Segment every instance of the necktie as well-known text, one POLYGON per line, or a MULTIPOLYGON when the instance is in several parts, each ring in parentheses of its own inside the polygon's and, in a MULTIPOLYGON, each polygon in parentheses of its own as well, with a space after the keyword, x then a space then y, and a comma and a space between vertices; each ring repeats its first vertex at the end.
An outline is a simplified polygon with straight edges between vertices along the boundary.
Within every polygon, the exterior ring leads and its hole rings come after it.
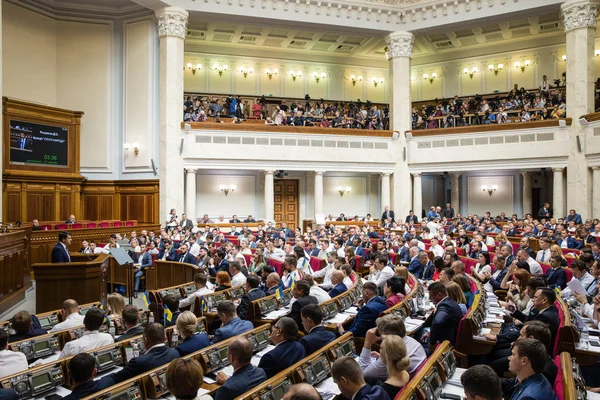
POLYGON ((541 260, 541 262, 544 262, 545 258, 545 251, 542 251, 541 260))
POLYGON ((71 260, 70 255, 68 250, 65 248, 65 251, 67 254, 68 261, 70 264, 71 260))

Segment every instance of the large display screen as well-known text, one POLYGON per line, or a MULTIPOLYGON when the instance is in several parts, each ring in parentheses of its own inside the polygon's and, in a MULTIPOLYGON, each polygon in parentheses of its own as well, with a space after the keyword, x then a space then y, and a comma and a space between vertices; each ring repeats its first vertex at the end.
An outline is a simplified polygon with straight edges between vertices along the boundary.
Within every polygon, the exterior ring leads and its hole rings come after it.
POLYGON ((20 165, 38 165, 68 168, 68 128, 63 127, 39 124, 14 120, 10 120, 10 163, 20 165))

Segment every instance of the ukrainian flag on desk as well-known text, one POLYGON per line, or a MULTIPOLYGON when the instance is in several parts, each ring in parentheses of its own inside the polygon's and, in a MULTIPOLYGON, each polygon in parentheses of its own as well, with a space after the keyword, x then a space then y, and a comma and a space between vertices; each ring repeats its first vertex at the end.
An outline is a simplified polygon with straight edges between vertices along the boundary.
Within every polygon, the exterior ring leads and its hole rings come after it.
POLYGON ((279 300, 283 299, 284 297, 283 289, 280 287, 278 287, 275 293, 276 294, 276 298, 279 300))
POLYGON ((204 296, 202 296, 200 300, 200 303, 203 314, 205 312, 208 312, 208 307, 207 303, 204 298, 204 296))
POLYGON ((165 319, 169 322, 171 322, 173 317, 173 314, 167 305, 165 303, 164 307, 164 311, 165 319))
POLYGON ((148 306, 149 308, 150 303, 147 291, 145 291, 142 295, 142 299, 147 308, 148 306))

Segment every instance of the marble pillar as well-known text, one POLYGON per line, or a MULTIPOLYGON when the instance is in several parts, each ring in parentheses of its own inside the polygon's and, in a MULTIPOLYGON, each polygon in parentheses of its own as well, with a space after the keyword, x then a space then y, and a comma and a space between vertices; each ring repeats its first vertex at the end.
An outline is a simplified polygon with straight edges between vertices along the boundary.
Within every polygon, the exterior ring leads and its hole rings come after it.
POLYGON ((159 184, 160 210, 161 218, 166 216, 170 208, 175 208, 180 214, 184 205, 184 176, 183 159, 179 153, 180 143, 183 136, 181 128, 182 116, 181 102, 183 97, 183 86, 184 42, 187 28, 188 14, 186 10, 175 7, 167 7, 159 9, 155 12, 159 39, 160 54, 159 59, 160 81, 160 121, 159 184))
POLYGON ((190 168, 192 169, 186 169, 186 174, 185 197, 185 211, 187 218, 193 220, 191 221, 196 221, 198 217, 196 214, 196 197, 197 193, 196 188, 196 175, 197 169, 190 168))
POLYGON ((592 175, 593 173, 592 180, 593 184, 592 191, 592 203, 593 207, 592 214, 592 218, 600 218, 600 166, 593 166, 592 169, 592 175))
MULTIPOLYGON (((598 0, 568 0, 561 5, 561 11, 566 38, 566 62, 567 90, 566 95, 568 100, 567 109, 567 115, 575 120, 583 115, 594 112, 595 52, 595 34, 599 5, 598 0)), ((575 209, 584 219, 588 218, 592 208, 589 202, 589 180, 586 156, 586 137, 593 135, 593 130, 575 122, 568 128, 569 140, 569 155, 567 163, 567 187, 572 189, 567 191, 567 205, 569 209, 575 209)))
POLYGON ((386 53, 389 63, 390 78, 388 82, 389 86, 388 90, 390 107, 390 129, 398 131, 398 139, 391 142, 390 150, 396 155, 396 164, 393 176, 393 181, 394 204, 389 204, 397 215, 407 215, 411 205, 411 179, 407 162, 407 144, 404 132, 411 129, 412 125, 411 112, 411 60, 414 41, 414 36, 411 32, 399 31, 389 34, 385 39, 388 48, 386 53))
POLYGON ((314 191, 315 205, 314 207, 315 211, 315 215, 323 215, 323 179, 324 171, 316 171, 314 175, 314 191))
POLYGON ((523 217, 528 213, 533 213, 532 208, 532 177, 531 172, 527 171, 523 171, 521 174, 523 178, 522 191, 522 197, 523 217))
POLYGON ((265 173, 265 201, 264 199, 265 205, 265 221, 274 221, 274 170, 266 170, 265 173))
POLYGON ((457 173, 451 173, 451 206, 455 211, 455 217, 460 211, 460 199, 459 182, 459 178, 461 174, 457 173))
POLYGON ((565 193, 564 192, 564 168, 553 168, 553 204, 550 205, 553 210, 553 217, 558 218, 564 218, 566 215, 564 200, 565 193))
POLYGON ((386 206, 390 206, 390 174, 388 173, 385 173, 381 174, 381 206, 382 214, 386 206))
POLYGON ((413 205, 412 210, 413 208, 414 213, 420 220, 422 217, 422 211, 423 207, 422 202, 422 190, 421 173, 413 173, 413 205))

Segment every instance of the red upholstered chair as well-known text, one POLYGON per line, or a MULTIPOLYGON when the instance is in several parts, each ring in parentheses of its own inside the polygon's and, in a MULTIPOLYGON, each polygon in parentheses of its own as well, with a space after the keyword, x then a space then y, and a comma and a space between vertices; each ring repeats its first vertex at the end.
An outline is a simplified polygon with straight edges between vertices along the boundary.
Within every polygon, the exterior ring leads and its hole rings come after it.
POLYGON ((311 269, 315 272, 319 270, 323 267, 324 262, 325 261, 317 257, 310 256, 309 264, 310 264, 311 269))
POLYGON ((116 221, 113 223, 113 227, 121 227, 123 226, 123 222, 121 221, 116 221))
POLYGON ((272 266, 280 276, 282 276, 283 266, 283 262, 271 258, 267 258, 267 264, 272 266))
POLYGON ((426 245, 426 249, 428 244, 429 245, 431 244, 431 240, 429 239, 423 239, 422 242, 426 245))
POLYGON ((495 252, 496 246, 494 245, 488 245, 487 248, 488 248, 488 252, 492 253, 495 252))
POLYGON ((53 226, 51 225, 41 225, 42 230, 52 230, 53 228, 53 226))
POLYGON ((69 224, 56 224, 54 228, 57 230, 65 230, 69 228, 69 224))
POLYGON ((554 356, 558 355, 562 338, 562 331, 563 333, 565 323, 564 322, 564 316, 561 306, 560 308, 560 304, 557 300, 554 304, 557 310, 558 317, 559 321, 559 325, 556 336, 552 355, 554 356))
POLYGON ((110 223, 106 221, 103 221, 99 223, 100 227, 102 228, 106 228, 110 227, 110 223))
POLYGON ((556 378, 554 383, 553 381, 553 388, 558 398, 558 400, 564 400, 564 387, 562 378, 563 374, 561 362, 560 355, 556 355, 555 359, 554 357, 554 362, 557 367, 557 373, 556 378))
POLYGON ((572 270, 569 268, 562 268, 565 270, 566 276, 566 282, 570 282, 573 276, 572 270))
POLYGON ((246 266, 250 266, 252 257, 252 255, 244 254, 243 254, 246 264, 246 266))
POLYGON ((570 268, 573 261, 575 261, 575 257, 567 255, 566 257, 565 255, 565 258, 567 262, 568 267, 570 268))
POLYGON ((251 250, 252 254, 254 254, 258 251, 256 250, 258 249, 254 248, 249 249, 251 250))
POLYGON ((72 225, 71 223, 71 228, 74 229, 79 229, 83 228, 83 224, 81 223, 73 223, 72 225))
POLYGON ((464 255, 464 249, 459 247, 458 247, 456 248, 455 248, 457 255, 462 256, 464 255))
POLYGON ((228 241, 234 245, 239 245, 239 238, 236 236, 225 236, 225 237, 228 241))
POLYGON ((135 221, 126 221, 125 225, 128 227, 132 227, 135 226, 135 221))
POLYGON ((98 223, 94 222, 89 222, 86 224, 86 228, 96 228, 98 227, 98 223))
POLYGON ((520 247, 518 243, 511 243, 513 250, 513 254, 516 255, 519 248, 520 247))
POLYGON ((394 265, 398 265, 399 261, 399 254, 395 253, 389 253, 390 259, 394 265))
POLYGON ((551 267, 548 263, 544 262, 539 262, 540 265, 542 269, 544 274, 546 274, 546 273, 551 267))
POLYGON ((358 273, 362 268, 362 267, 364 264, 364 260, 362 256, 357 256, 359 255, 355 256, 356 261, 355 265, 355 269, 358 273))

